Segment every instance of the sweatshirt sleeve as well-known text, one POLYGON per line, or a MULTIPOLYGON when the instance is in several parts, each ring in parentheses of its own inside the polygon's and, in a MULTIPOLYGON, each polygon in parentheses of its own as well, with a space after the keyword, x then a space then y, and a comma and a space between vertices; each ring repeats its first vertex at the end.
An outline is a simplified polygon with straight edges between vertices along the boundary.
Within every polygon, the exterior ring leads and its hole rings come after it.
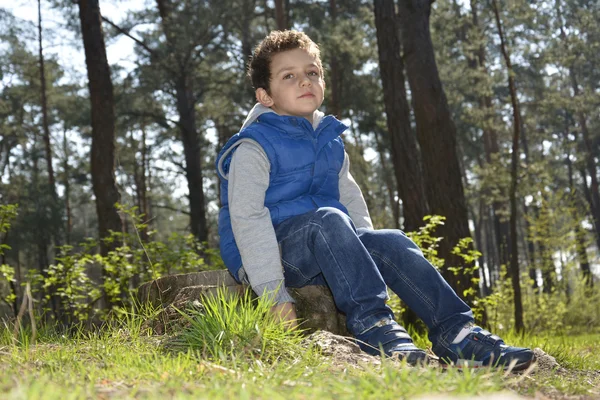
POLYGON ((272 223, 269 210, 265 205, 265 194, 269 185, 270 163, 262 148, 256 142, 243 142, 236 150, 232 157, 228 178, 228 197, 231 223, 235 240, 241 255, 243 267, 241 277, 245 275, 253 290, 260 296, 264 294, 272 296, 277 303, 290 302, 295 302, 285 288, 283 271, 276 234, 272 223))
POLYGON ((360 188, 350 173, 350 164, 348 154, 345 152, 344 162, 339 174, 339 183, 340 201, 347 209, 352 220, 357 228, 362 228, 373 229, 373 225, 369 213, 367 206, 360 188))

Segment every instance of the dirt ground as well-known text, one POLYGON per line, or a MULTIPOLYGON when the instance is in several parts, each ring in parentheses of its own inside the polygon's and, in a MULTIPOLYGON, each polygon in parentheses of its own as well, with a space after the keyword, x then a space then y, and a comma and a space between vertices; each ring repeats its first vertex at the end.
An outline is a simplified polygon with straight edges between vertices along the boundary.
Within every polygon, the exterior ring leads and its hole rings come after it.
MULTIPOLYGON (((525 371, 511 373, 512 378, 507 384, 508 392, 486 395, 484 399, 497 400, 530 399, 543 400, 577 400, 600 399, 600 371, 590 371, 570 370, 563 367, 554 358, 537 347, 534 351, 537 362, 525 371), (589 386, 588 394, 571 395, 567 394, 547 382, 551 380, 558 381, 564 387, 579 382, 589 386), (516 393, 535 392, 534 396, 524 396, 516 393)), ((349 367, 360 369, 376 367, 382 365, 379 357, 371 356, 361 351, 357 344, 350 338, 333 334, 325 331, 319 331, 305 338, 305 345, 318 347, 324 356, 330 358, 332 365, 341 369, 345 369, 349 367)), ((431 395, 418 398, 421 400, 459 399, 467 400, 471 397, 454 397, 446 395, 431 395)), ((432 353, 429 368, 441 368, 436 358, 432 353)), ((481 400, 481 396, 471 398, 481 400)))

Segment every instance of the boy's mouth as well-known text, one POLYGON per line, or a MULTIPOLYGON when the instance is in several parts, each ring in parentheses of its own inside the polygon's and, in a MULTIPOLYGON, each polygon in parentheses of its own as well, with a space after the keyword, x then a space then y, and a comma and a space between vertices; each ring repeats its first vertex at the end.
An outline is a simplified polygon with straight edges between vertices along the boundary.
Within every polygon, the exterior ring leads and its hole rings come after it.
POLYGON ((310 93, 306 93, 302 95, 298 98, 301 98, 314 97, 314 94, 310 93))

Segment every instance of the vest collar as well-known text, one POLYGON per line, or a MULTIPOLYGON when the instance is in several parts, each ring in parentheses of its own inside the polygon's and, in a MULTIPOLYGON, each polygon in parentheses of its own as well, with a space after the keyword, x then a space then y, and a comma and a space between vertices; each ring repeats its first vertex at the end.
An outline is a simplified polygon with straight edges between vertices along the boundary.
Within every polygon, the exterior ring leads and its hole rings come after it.
POLYGON ((260 115, 255 121, 259 123, 263 123, 283 132, 289 136, 296 139, 305 139, 310 140, 318 138, 319 142, 323 140, 328 142, 334 139, 347 129, 348 127, 333 116, 329 115, 322 118, 318 126, 314 129, 310 122, 306 118, 291 116, 282 116, 272 112, 268 112, 260 115))

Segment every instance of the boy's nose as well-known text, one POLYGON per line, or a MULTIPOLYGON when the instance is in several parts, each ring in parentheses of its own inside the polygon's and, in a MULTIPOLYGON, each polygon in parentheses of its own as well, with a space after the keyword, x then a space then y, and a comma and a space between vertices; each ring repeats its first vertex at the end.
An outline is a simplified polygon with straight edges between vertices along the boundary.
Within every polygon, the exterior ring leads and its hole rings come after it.
POLYGON ((305 76, 305 77, 301 79, 300 84, 302 87, 306 86, 310 86, 312 84, 309 78, 305 76))

